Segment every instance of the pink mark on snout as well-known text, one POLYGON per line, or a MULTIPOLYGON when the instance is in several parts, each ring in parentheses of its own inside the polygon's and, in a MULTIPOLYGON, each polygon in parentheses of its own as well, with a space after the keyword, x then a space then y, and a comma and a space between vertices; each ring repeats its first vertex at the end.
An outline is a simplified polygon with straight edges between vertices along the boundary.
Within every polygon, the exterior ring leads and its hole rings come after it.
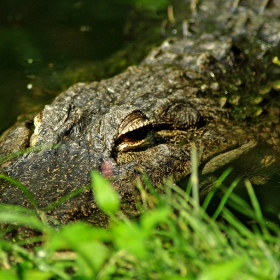
POLYGON ((102 175, 106 178, 111 178, 113 175, 113 166, 111 162, 109 161, 104 161, 101 165, 101 171, 102 175))

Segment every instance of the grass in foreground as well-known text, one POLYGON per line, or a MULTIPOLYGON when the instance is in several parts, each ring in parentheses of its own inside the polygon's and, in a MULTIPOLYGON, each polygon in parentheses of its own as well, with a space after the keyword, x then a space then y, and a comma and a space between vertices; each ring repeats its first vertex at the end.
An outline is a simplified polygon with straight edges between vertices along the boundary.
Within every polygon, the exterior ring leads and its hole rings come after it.
MULTIPOLYGON (((42 232, 42 245, 38 245, 32 250, 26 249, 20 245, 31 243, 36 240, 29 239, 20 241, 4 240, 4 236, 8 229, 2 229, 0 243, 0 279, 119 279, 224 279, 280 279, 280 229, 265 222, 249 182, 245 183, 252 201, 253 209, 241 200, 233 196, 232 200, 242 213, 246 212, 256 222, 254 231, 250 230, 237 220, 229 210, 224 206, 227 195, 221 202, 221 206, 215 216, 223 218, 224 222, 220 223, 206 214, 204 208, 199 205, 195 194, 192 198, 170 181, 164 186, 166 190, 165 194, 158 194, 148 195, 141 184, 138 185, 142 198, 141 209, 145 210, 137 221, 128 220, 119 210, 120 204, 118 196, 112 189, 109 183, 97 173, 92 173, 92 186, 100 208, 110 217, 110 223, 108 228, 94 228, 82 222, 65 225, 58 231, 48 225, 43 213, 40 217, 34 212, 20 207, 0 205, 0 222, 10 224, 14 227, 24 225, 42 232)), ((147 183, 147 188, 152 191, 152 187, 147 183)), ((193 177, 193 187, 196 188, 195 181, 193 177)))

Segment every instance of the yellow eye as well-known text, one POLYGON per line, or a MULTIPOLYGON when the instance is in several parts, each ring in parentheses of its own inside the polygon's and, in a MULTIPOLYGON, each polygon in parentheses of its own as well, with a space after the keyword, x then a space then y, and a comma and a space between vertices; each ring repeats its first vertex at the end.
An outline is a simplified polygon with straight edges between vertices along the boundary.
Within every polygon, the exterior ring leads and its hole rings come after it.
POLYGON ((148 137, 151 128, 151 124, 145 115, 140 111, 136 111, 131 114, 125 118, 121 125, 119 129, 119 134, 116 140, 116 151, 127 151, 142 148, 150 144, 151 138, 152 137, 148 137))

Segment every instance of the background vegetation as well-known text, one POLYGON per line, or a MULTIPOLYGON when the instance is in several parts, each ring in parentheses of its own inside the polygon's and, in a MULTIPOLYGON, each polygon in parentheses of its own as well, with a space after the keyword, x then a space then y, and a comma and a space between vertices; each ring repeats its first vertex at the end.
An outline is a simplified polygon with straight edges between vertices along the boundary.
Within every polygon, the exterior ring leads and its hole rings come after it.
POLYGON ((215 191, 209 194, 203 205, 199 206, 198 197, 194 194, 198 191, 194 177, 186 192, 180 189, 169 179, 163 187, 165 194, 155 193, 154 189, 144 177, 144 186, 138 182, 138 187, 141 194, 141 201, 138 206, 140 214, 139 218, 132 220, 123 215, 120 209, 120 202, 117 194, 111 187, 109 182, 96 172, 92 172, 92 186, 99 207, 109 216, 108 228, 99 228, 93 227, 83 222, 78 222, 58 227, 50 226, 44 213, 30 210, 24 208, 5 205, 0 205, 0 220, 2 224, 0 247, 0 279, 161 279, 280 279, 280 228, 264 220, 250 182, 246 182, 246 187, 251 199, 253 208, 232 193, 236 182, 226 190, 224 196, 211 219, 206 212, 209 203, 215 191), (31 238, 9 239, 8 235, 21 225, 35 230, 42 235, 31 238), (248 216, 252 222, 250 228, 242 223, 228 210, 227 203, 248 216), (189 195, 190 190, 194 195, 189 195))

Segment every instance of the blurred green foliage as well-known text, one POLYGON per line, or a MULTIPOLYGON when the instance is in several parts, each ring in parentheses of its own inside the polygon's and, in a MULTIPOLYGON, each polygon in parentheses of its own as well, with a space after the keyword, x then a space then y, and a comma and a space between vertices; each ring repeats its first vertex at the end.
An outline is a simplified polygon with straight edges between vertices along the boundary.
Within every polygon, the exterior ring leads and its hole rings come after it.
MULTIPOLYGON (((155 193, 153 187, 144 179, 147 184, 143 185, 138 180, 138 186, 144 203, 138 205, 141 213, 137 220, 128 219, 120 210, 119 206, 120 202, 113 187, 96 172, 92 172, 92 186, 94 194, 99 196, 98 203, 105 213, 109 214, 108 228, 99 228, 91 226, 83 222, 77 222, 55 228, 48 224, 41 214, 25 208, 6 205, 0 205, 0 221, 2 229, 0 233, 0 279, 40 280, 51 279, 174 279, 278 279, 280 275, 280 258, 279 254, 280 244, 280 228, 263 219, 256 197, 250 184, 246 181, 246 187, 252 202, 252 207, 236 196, 224 196, 221 201, 223 208, 219 210, 223 221, 215 220, 207 215, 204 207, 199 207, 194 199, 186 192, 174 185, 170 179, 163 187, 165 193, 155 193), (254 220, 253 229, 250 229, 240 222, 227 208, 227 201, 231 202, 241 213, 245 213, 254 220), (16 239, 16 236, 10 240, 8 235, 23 225, 41 232, 41 236, 16 239), (32 245, 32 250, 28 249, 32 245)), ((210 193, 209 200, 213 197, 210 193)))

